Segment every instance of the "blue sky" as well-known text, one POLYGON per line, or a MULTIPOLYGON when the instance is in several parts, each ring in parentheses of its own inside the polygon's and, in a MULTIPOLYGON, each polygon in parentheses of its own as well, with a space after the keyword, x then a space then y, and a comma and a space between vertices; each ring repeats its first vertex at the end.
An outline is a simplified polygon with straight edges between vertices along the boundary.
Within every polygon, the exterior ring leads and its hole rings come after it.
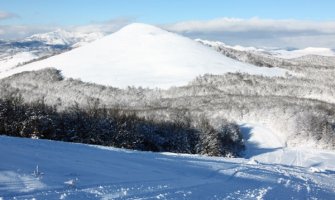
POLYGON ((188 20, 206 20, 223 17, 246 18, 257 17, 261 18, 280 19, 319 20, 335 20, 335 0, 201 0, 126 0, 0 0, 0 10, 6 12, 13 13, 20 17, 4 20, 0 23, 5 24, 48 24, 71 25, 78 25, 102 21, 106 21, 115 18, 131 18, 137 21, 147 23, 170 23, 188 20))
POLYGON ((229 44, 236 44, 248 46, 302 47, 314 46, 335 48, 335 0, 201 0, 91 0, 0 0, 0 39, 13 39, 22 38, 36 33, 52 31, 56 29, 63 29, 71 31, 91 32, 96 31, 103 32, 107 34, 112 33, 124 26, 133 22, 149 23, 192 38, 202 38, 212 40, 219 40, 229 44))

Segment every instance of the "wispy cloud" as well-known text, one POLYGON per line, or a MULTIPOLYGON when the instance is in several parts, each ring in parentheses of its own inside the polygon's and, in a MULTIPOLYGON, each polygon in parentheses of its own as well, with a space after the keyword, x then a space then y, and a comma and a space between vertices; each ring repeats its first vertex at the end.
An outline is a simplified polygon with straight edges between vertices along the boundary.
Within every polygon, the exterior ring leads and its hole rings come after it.
POLYGON ((323 33, 335 33, 335 21, 315 21, 287 20, 277 20, 267 19, 253 18, 249 19, 229 18, 221 18, 217 19, 205 21, 190 21, 180 22, 173 24, 167 25, 166 27, 171 30, 179 32, 195 32, 208 33, 217 32, 215 33, 224 32, 239 32, 262 31, 271 31, 276 32, 278 31, 285 32, 283 31, 298 32, 315 31, 323 33))
POLYGON ((0 11, 0 20, 10 19, 11 18, 15 18, 20 17, 18 15, 13 13, 2 11, 0 11))
POLYGON ((68 29, 72 31, 83 32, 95 32, 112 33, 118 30, 124 26, 131 23, 135 21, 135 18, 125 17, 121 18, 118 18, 110 20, 103 22, 94 22, 90 24, 86 25, 79 26, 75 26, 67 28, 68 29))
POLYGON ((61 27, 53 26, 41 26, 23 25, 0 25, 0 39, 16 39, 25 37, 36 33, 40 33, 52 31, 61 27))
MULTIPOLYGON (((234 18, 222 18, 204 21, 184 21, 171 24, 157 25, 165 29, 193 38, 199 38, 211 40, 218 40, 233 45, 238 45, 264 47, 293 47, 302 48, 311 46, 316 47, 324 47, 335 48, 335 21, 309 21, 289 19, 285 20, 279 20, 255 18, 246 19, 234 18)), ((102 22, 93 22, 87 25, 75 26, 39 25, 29 26, 31 25, 0 25, 0 39, 11 39, 20 38, 37 33, 52 31, 56 29, 64 29, 69 31, 82 32, 101 32, 109 34, 114 32, 126 25, 135 21, 137 19, 124 17, 102 22)))
POLYGON ((81 32, 86 33, 97 32, 101 32, 107 34, 112 33, 118 30, 124 26, 136 20, 132 18, 118 18, 107 21, 103 22, 93 22, 90 24, 78 26, 72 26, 48 25, 0 25, 0 39, 17 39, 29 36, 33 34, 53 31, 58 29, 62 29, 73 32, 81 32))
POLYGON ((222 18, 206 21, 187 21, 164 25, 163 27, 171 31, 183 34, 187 36, 223 41, 227 43, 258 46, 278 46, 283 47, 292 46, 296 47, 317 46, 325 46, 335 48, 335 43, 334 39, 335 33, 335 21, 308 21, 288 19, 289 20, 279 20, 255 18, 246 19, 232 18, 222 18))

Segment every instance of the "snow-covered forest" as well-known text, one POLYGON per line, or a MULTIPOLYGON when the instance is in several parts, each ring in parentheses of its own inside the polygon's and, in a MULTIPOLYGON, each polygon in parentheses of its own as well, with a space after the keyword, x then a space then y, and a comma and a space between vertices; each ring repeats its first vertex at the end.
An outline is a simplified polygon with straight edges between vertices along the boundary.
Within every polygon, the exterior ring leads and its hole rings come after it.
POLYGON ((222 75, 204 75, 198 77, 185 86, 179 87, 173 87, 167 90, 130 87, 126 89, 121 89, 90 83, 86 83, 76 79, 64 78, 59 70, 53 69, 46 69, 38 71, 21 73, 1 80, 2 96, 13 93, 19 93, 27 103, 43 100, 47 105, 55 106, 57 110, 66 110, 76 104, 83 108, 88 107, 94 102, 99 102, 100 107, 116 108, 133 112, 142 117, 162 121, 173 121, 175 114, 181 110, 188 112, 191 118, 198 119, 200 115, 208 118, 212 126, 216 128, 220 127, 223 119, 231 121, 260 123, 288 139, 286 146, 294 146, 303 144, 316 147, 333 149, 335 145, 334 133, 335 129, 335 109, 334 102, 335 86, 333 80, 335 69, 332 65, 321 65, 315 66, 311 63, 307 65, 301 64, 284 66, 298 75, 294 76, 290 75, 284 77, 269 77, 237 73, 230 73, 222 75))
POLYGON ((133 112, 116 108, 111 109, 99 106, 98 101, 90 102, 87 108, 81 108, 78 103, 64 111, 57 111, 55 107, 46 105, 43 100, 36 102, 28 103, 24 103, 22 97, 17 94, 11 94, 0 101, 0 133, 11 136, 56 140, 108 146, 146 151, 183 153, 233 157, 239 156, 244 147, 242 136, 239 125, 222 120, 220 128, 216 129, 211 125, 205 115, 200 117, 197 122, 193 122, 194 118, 190 117, 189 113, 181 111, 177 111, 172 121, 161 121, 139 117, 133 112))

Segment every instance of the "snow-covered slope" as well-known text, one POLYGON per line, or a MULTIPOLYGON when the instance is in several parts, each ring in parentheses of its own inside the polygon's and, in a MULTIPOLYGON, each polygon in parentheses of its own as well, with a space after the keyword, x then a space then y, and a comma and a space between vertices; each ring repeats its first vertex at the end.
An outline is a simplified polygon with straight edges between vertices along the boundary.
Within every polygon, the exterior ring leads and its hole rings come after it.
POLYGON ((13 55, 4 55, 1 57, 0 58, 0 73, 10 70, 18 65, 32 60, 37 58, 39 57, 30 52, 20 52, 13 55))
POLYGON ((166 88, 172 86, 177 86, 186 84, 197 76, 205 73, 220 74, 228 72, 244 72, 252 74, 259 74, 269 76, 283 76, 287 70, 276 68, 261 68, 249 64, 245 64, 223 56, 219 53, 192 40, 166 31, 150 25, 140 24, 132 24, 125 27, 119 31, 89 44, 59 55, 40 61, 32 63, 5 73, 0 74, 1 78, 6 77, 19 72, 35 70, 48 67, 54 67, 60 69, 66 77, 79 78, 85 81, 120 87, 132 86, 157 87, 166 88))
MULTIPOLYGON (((270 163, 259 163, 252 159, 240 159, 212 158, 201 156, 193 156, 129 151, 111 148, 38 140, 0 137, 0 199, 119 199, 335 199, 335 174, 334 169, 321 171, 316 168, 310 168, 282 165, 277 165, 270 163)), ((335 162, 334 154, 327 154, 328 162, 335 162)))

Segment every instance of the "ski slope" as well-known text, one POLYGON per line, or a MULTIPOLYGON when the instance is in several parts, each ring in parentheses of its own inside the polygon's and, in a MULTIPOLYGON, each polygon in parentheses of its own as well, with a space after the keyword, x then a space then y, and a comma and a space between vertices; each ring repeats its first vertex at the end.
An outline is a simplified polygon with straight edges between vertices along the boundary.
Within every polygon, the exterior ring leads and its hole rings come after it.
POLYGON ((196 77, 207 73, 214 74, 221 74, 229 72, 241 72, 269 76, 284 76, 287 71, 283 69, 259 67, 239 62, 224 56, 210 48, 202 45, 195 41, 190 39, 161 29, 150 25, 135 23, 127 26, 115 33, 94 42, 61 54, 43 60, 28 64, 0 74, 0 79, 23 71, 37 70, 48 67, 53 67, 61 70, 65 77, 78 78, 84 81, 124 88, 128 86, 134 86, 168 88, 172 86, 178 86, 185 85, 196 77))
POLYGON ((246 150, 243 157, 249 158, 253 161, 257 162, 266 163, 278 164, 290 166, 294 166, 303 167, 307 168, 312 171, 316 170, 318 171, 335 170, 335 152, 327 150, 317 149, 311 148, 306 144, 301 144, 295 147, 287 147, 287 137, 283 134, 278 134, 267 128, 262 125, 256 124, 246 123, 241 125, 241 129, 243 136, 246 140, 246 150))
MULTIPOLYGON (((173 153, 155 153, 130 151, 119 149, 51 141, 16 138, 0 136, 0 199, 129 199, 335 199, 335 168, 325 168, 321 170, 317 167, 276 164, 269 162, 261 162, 253 158, 247 159, 234 159, 172 154, 173 153)), ((335 161, 335 153, 324 154, 330 163, 335 161)), ((312 153, 317 157, 317 152, 312 153)))

